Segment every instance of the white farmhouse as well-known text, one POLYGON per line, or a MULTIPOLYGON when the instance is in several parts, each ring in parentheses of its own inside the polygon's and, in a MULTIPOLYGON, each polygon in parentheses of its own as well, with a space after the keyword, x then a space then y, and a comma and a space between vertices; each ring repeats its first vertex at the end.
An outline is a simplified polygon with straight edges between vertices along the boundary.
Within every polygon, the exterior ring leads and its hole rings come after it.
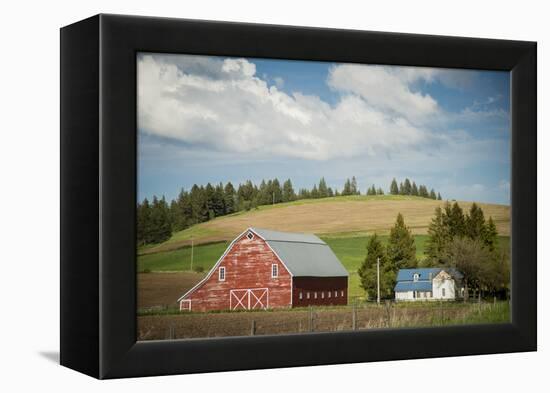
POLYGON ((397 276, 397 282, 394 289, 396 301, 413 301, 436 300, 453 300, 463 295, 463 289, 461 285, 462 274, 455 269, 445 268, 420 268, 418 269, 400 269, 397 276))

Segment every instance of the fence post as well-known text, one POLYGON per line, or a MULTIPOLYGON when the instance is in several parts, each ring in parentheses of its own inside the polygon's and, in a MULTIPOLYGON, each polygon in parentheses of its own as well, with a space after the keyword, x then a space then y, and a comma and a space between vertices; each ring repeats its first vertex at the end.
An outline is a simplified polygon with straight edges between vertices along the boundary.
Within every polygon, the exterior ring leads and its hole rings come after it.
POLYGON ((256 329, 256 323, 254 319, 251 322, 251 331, 250 335, 253 336, 255 335, 256 329))
POLYGON ((357 328, 357 323, 356 318, 357 320, 356 311, 356 302, 355 299, 352 305, 352 330, 356 330, 357 328))
POLYGON ((440 316, 442 326, 444 322, 444 317, 443 304, 442 300, 440 300, 440 316))
POLYGON ((389 300, 386 300, 385 302, 386 314, 387 318, 387 322, 388 328, 390 328, 392 323, 391 318, 391 304, 389 300))
POLYGON ((313 320, 313 312, 311 304, 309 307, 309 331, 312 332, 314 331, 313 320))

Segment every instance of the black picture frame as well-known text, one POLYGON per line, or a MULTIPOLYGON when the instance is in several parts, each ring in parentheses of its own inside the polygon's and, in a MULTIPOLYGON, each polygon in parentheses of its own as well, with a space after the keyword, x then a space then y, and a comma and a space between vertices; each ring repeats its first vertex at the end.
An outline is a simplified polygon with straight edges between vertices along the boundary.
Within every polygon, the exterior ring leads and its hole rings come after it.
POLYGON ((97 378, 111 378, 344 363, 528 351, 537 349, 536 245, 536 88, 536 42, 529 42, 232 23, 101 14, 62 28, 61 34, 61 364, 97 378), (511 71, 512 180, 511 185, 512 259, 511 324, 404 329, 385 329, 369 331, 136 342, 136 250, 135 227, 136 185, 136 55, 138 51, 290 59, 511 71))

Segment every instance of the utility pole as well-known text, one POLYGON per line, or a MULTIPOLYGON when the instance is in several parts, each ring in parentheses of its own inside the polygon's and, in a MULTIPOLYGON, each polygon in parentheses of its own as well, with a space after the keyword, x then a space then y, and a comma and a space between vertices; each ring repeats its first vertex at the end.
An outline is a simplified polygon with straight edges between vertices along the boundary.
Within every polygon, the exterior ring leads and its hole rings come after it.
POLYGON ((377 261, 377 304, 380 305, 380 259, 378 256, 377 261))
POLYGON ((193 271, 193 265, 194 249, 194 245, 193 238, 191 238, 191 271, 193 271))

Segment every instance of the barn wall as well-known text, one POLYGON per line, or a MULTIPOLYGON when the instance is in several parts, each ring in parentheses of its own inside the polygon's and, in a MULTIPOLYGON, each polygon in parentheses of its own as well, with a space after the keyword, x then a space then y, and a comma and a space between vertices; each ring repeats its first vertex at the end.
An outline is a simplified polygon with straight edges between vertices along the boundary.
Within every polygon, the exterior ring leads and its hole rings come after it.
POLYGON ((269 308, 291 307, 291 277, 289 273, 264 241, 256 235, 251 241, 245 234, 237 240, 210 277, 204 283, 185 298, 191 300, 191 311, 225 310, 230 308, 230 290, 239 289, 268 288, 269 308), (272 264, 277 264, 279 272, 278 278, 271 278, 272 264), (225 267, 225 281, 219 281, 219 267, 225 267))
POLYGON ((348 297, 347 291, 348 287, 348 277, 294 277, 293 282, 293 307, 298 307, 326 305, 347 305, 348 297), (308 300, 307 296, 308 291, 310 295, 308 300), (302 293, 302 299, 300 299, 300 293, 302 293), (338 293, 335 298, 335 291, 338 293), (315 299, 315 293, 317 293, 317 297, 315 299), (330 298, 328 294, 330 291, 330 298))

